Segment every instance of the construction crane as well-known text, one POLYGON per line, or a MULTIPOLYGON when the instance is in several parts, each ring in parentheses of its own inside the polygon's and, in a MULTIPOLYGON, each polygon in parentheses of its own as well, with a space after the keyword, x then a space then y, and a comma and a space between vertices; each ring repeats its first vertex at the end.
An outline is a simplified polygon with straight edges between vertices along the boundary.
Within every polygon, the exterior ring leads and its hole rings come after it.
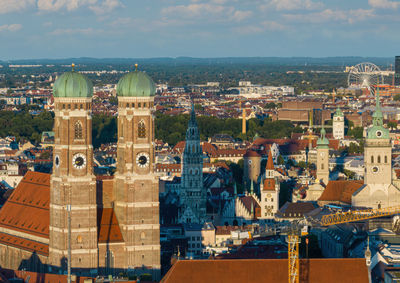
POLYGON ((289 283, 299 283, 300 277, 299 270, 299 244, 301 241, 301 236, 304 236, 308 234, 307 229, 307 223, 311 223, 322 226, 329 226, 333 225, 353 222, 394 215, 400 213, 400 207, 390 207, 392 208, 372 209, 355 210, 343 211, 339 211, 335 213, 325 215, 319 220, 313 218, 303 219, 298 222, 294 222, 287 236, 288 250, 288 275, 289 283))

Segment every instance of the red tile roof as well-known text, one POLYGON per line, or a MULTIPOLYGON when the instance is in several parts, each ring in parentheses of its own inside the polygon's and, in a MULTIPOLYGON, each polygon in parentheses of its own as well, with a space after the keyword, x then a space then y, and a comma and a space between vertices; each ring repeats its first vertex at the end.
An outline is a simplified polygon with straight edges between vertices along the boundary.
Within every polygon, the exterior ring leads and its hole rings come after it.
POLYGON ((41 243, 34 241, 26 239, 0 232, 0 243, 4 244, 5 245, 14 247, 18 248, 32 252, 36 252, 36 253, 41 255, 48 256, 49 254, 49 248, 48 244, 41 243))
POLYGON ((266 170, 274 170, 274 165, 273 161, 272 152, 270 149, 268 153, 268 158, 266 168, 266 170))
POLYGON ((275 179, 273 178, 267 178, 264 180, 263 187, 263 191, 275 191, 275 179))
POLYGON ((113 208, 104 208, 98 210, 98 238, 99 243, 110 243, 123 242, 122 234, 115 214, 113 208))
POLYGON ((249 150, 245 153, 244 157, 262 157, 255 151, 249 150))
POLYGON ((356 191, 362 186, 363 186, 363 181, 345 181, 342 180, 338 181, 329 181, 329 182, 321 196, 318 201, 326 201, 339 202, 349 204, 351 204, 351 200, 352 194, 356 191))
POLYGON ((2 208, 0 211, 0 227, 9 229, 45 238, 49 238, 49 220, 50 184, 50 175, 42 173, 28 171, 2 208))
MULTIPOLYGON (((269 282, 278 283, 288 283, 288 263, 287 259, 241 259, 239 260, 180 260, 171 268, 161 281, 163 283, 167 283, 171 282, 178 283, 189 282, 194 283, 207 282, 230 283, 240 282, 253 283, 269 282)), ((368 283, 368 271, 365 259, 342 258, 340 259, 301 259, 299 271, 300 273, 300 282, 317 283, 334 283, 338 282, 345 283, 368 283)))

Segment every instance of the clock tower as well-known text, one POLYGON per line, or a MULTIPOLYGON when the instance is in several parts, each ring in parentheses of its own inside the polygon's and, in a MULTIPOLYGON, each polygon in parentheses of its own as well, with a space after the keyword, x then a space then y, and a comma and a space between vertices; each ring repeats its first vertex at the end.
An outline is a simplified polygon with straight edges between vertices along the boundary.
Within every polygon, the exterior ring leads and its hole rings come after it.
POLYGON ((365 141, 364 155, 365 171, 364 184, 391 184, 392 178, 392 170, 391 166, 392 160, 392 148, 388 129, 383 126, 383 115, 380 106, 379 92, 376 95, 376 109, 373 115, 373 126, 367 130, 367 137, 365 141))
POLYGON ((54 121, 55 143, 53 155, 53 172, 51 176, 50 206, 49 259, 51 266, 61 266, 64 272, 69 258, 71 259, 71 268, 77 270, 96 271, 98 263, 97 233, 96 179, 93 173, 92 122, 91 114, 93 87, 91 82, 82 74, 73 71, 62 74, 55 83, 53 91, 55 107, 54 111, 55 115, 54 121))
POLYGON ((136 69, 134 72, 129 73, 122 77, 117 86, 118 104, 118 133, 117 156, 117 167, 114 190, 115 200, 114 207, 125 243, 125 269, 139 269, 147 273, 152 273, 154 279, 159 279, 160 275, 159 206, 158 178, 154 172, 155 164, 154 159, 154 104, 155 86, 153 81, 147 74, 136 69))
POLYGON ((325 184, 328 184, 329 180, 329 141, 326 137, 326 132, 324 128, 322 128, 321 131, 321 136, 317 141, 317 179, 321 181, 325 184))

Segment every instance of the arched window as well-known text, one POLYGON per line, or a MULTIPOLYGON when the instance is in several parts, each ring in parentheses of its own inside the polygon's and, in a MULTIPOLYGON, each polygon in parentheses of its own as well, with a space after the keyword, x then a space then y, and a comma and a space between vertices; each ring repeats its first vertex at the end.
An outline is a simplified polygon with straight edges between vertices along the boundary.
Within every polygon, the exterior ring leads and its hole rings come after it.
POLYGON ((388 163, 388 159, 386 155, 384 158, 385 163, 388 163))
POLYGON ((321 166, 321 170, 324 170, 324 164, 322 162, 321 166))
POLYGON ((377 159, 377 162, 380 163, 381 163, 381 156, 379 155, 377 159))
POLYGON ((145 124, 143 120, 141 120, 138 125, 138 137, 141 138, 146 138, 146 128, 145 124))
POLYGON ((82 139, 83 135, 83 131, 81 122, 79 121, 75 123, 75 139, 82 139))
POLYGON ((374 156, 371 156, 371 163, 374 163, 374 156))

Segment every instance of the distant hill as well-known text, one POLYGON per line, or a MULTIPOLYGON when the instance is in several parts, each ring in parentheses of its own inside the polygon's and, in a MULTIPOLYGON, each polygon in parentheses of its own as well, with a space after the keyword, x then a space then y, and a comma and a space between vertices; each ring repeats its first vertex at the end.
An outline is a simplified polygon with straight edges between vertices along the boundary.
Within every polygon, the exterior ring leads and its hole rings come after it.
POLYGON ((394 63, 394 57, 322 57, 318 58, 310 57, 234 57, 212 58, 204 58, 182 57, 172 58, 168 57, 152 58, 98 58, 82 57, 80 58, 50 59, 24 59, 18 60, 0 61, 0 64, 69 64, 72 62, 79 64, 132 64, 136 63, 149 65, 153 64, 158 65, 196 65, 243 64, 257 65, 259 64, 293 66, 308 66, 312 65, 325 66, 345 66, 354 65, 363 62, 371 62, 381 66, 387 66, 394 63))

